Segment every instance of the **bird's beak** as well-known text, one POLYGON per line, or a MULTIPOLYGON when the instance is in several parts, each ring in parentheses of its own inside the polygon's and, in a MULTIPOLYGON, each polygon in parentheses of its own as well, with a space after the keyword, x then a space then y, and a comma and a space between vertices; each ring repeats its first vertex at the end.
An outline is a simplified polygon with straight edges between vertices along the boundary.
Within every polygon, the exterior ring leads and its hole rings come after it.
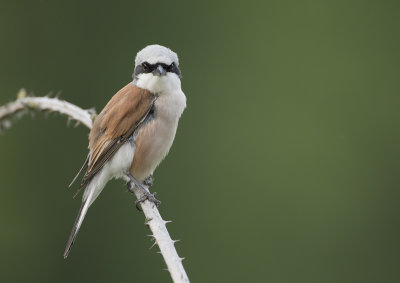
POLYGON ((154 69, 152 73, 154 74, 152 75, 159 76, 165 76, 167 74, 166 70, 161 66, 163 65, 158 65, 156 69, 154 69))

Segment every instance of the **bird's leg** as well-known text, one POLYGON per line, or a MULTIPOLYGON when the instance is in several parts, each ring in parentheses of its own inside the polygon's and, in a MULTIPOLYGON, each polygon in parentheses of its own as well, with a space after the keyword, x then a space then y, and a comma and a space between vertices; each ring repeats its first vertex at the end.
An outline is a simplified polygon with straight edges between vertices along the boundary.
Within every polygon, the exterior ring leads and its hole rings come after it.
POLYGON ((154 182, 154 178, 152 173, 149 177, 144 180, 143 184, 149 187, 150 188, 151 188, 154 182))
MULTIPOLYGON (((138 180, 132 176, 129 172, 125 172, 125 174, 129 177, 131 181, 127 184, 128 189, 131 193, 135 193, 133 189, 136 184, 136 187, 140 189, 143 195, 142 197, 138 199, 135 203, 136 204, 136 208, 140 211, 142 211, 138 205, 146 200, 150 200, 148 201, 153 202, 158 208, 161 203, 158 199, 155 198, 156 192, 152 194, 148 192, 138 180)), ((153 182, 153 178, 152 175, 144 181, 146 185, 150 184, 150 187, 153 182)))

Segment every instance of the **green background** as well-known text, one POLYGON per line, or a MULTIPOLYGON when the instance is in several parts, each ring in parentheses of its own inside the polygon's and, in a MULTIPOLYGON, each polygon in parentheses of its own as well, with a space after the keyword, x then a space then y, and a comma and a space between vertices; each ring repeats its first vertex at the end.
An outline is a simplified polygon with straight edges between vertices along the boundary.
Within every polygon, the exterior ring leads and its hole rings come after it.
MULTIPOLYGON (((162 203, 160 211, 164 218, 174 222, 167 226, 173 238, 181 240, 176 246, 192 282, 400 282, 399 258, 400 110, 400 1, 313 1, 166 1, 0 1, 0 105, 12 101, 21 87, 40 95, 62 91, 61 98, 85 108, 95 107, 99 112, 113 94, 131 80, 136 52, 146 45, 156 43, 166 45, 178 53, 183 74, 182 86, 188 100, 188 106, 181 120, 175 141, 168 157, 156 171, 154 189, 162 203)), ((73 191, 66 188, 86 157, 88 129, 81 127, 66 126, 66 117, 36 114, 34 118, 25 117, 0 136, 0 282, 171 282, 163 261, 150 240, 143 215, 135 209, 133 196, 127 193, 123 181, 112 181, 91 208, 68 259, 64 261, 62 254, 80 204, 80 197, 72 199, 73 191)))

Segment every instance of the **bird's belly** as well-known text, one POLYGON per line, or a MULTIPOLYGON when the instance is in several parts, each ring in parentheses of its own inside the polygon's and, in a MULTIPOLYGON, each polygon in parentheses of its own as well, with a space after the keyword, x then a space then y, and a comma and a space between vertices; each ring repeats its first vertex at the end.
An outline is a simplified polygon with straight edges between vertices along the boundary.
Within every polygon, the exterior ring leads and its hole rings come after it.
POLYGON ((171 120, 155 119, 150 121, 139 130, 136 140, 136 143, 133 161, 131 167, 130 172, 134 177, 140 181, 144 180, 152 173, 167 154, 173 142, 177 127, 177 120, 173 119, 171 120))

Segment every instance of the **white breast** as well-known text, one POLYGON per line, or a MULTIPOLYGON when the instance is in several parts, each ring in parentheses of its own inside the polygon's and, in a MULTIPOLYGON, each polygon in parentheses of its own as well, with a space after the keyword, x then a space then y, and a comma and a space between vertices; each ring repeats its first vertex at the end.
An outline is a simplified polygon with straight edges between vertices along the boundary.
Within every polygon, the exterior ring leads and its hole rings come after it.
POLYGON ((147 89, 159 95, 155 103, 155 115, 153 119, 149 121, 139 130, 136 141, 136 145, 133 162, 131 168, 131 174, 141 182, 151 174, 167 154, 172 145, 177 129, 179 119, 183 112, 186 106, 186 98, 180 87, 180 79, 174 74, 168 74, 163 77, 156 77, 150 74, 145 74, 135 83, 140 87, 147 89))

